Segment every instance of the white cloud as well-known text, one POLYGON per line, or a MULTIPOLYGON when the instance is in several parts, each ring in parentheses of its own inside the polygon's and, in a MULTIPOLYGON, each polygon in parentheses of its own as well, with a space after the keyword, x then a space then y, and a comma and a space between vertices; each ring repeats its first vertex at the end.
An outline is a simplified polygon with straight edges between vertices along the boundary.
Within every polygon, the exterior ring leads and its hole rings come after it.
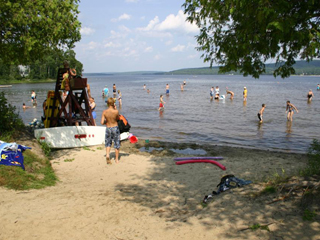
POLYGON ((110 20, 113 22, 117 22, 123 20, 130 20, 131 19, 131 15, 129 15, 125 13, 121 15, 117 18, 114 18, 110 20))
POLYGON ((144 50, 144 52, 152 52, 153 51, 153 47, 149 46, 148 48, 147 46, 144 50))
POLYGON ((160 60, 161 59, 161 55, 158 54, 154 56, 155 61, 156 60, 160 60))
POLYGON ((154 29, 155 27, 159 22, 159 17, 157 16, 152 20, 151 20, 147 26, 148 27, 142 28, 138 28, 139 31, 150 31, 154 29))
POLYGON ((130 33, 131 31, 129 28, 123 25, 121 25, 120 27, 119 25, 119 30, 122 32, 126 33, 130 33))
POLYGON ((118 28, 119 30, 118 32, 113 30, 110 31, 111 36, 110 37, 110 38, 115 39, 122 38, 126 38, 128 35, 129 34, 131 33, 131 30, 128 28, 122 25, 123 26, 119 26, 118 28))
POLYGON ((121 47, 121 44, 119 43, 115 43, 111 41, 112 42, 108 42, 105 44, 104 45, 105 48, 117 48, 121 47))
POLYGON ((88 27, 84 27, 80 29, 81 36, 82 35, 90 35, 94 33, 96 31, 93 29, 88 27))
POLYGON ((198 58, 200 57, 196 54, 192 55, 188 55, 187 58, 188 59, 193 59, 198 58))
POLYGON ((91 41, 90 43, 89 41, 87 48, 91 50, 97 49, 96 48, 100 45, 98 43, 91 41))
POLYGON ((122 56, 126 57, 133 56, 137 55, 137 51, 128 47, 124 49, 123 48, 122 55, 122 56))
POLYGON ((123 14, 117 19, 122 20, 130 20, 131 18, 131 16, 125 13, 123 14))
POLYGON ((167 42, 166 40, 165 45, 167 45, 167 46, 172 44, 172 41, 170 40, 168 41, 167 42))
POLYGON ((174 52, 182 52, 185 48, 185 46, 183 45, 178 44, 176 47, 171 48, 171 51, 174 52))
POLYGON ((168 15, 164 21, 160 22, 159 17, 157 16, 149 22, 149 23, 146 27, 142 28, 138 28, 139 31, 150 31, 171 32, 183 32, 189 34, 194 34, 199 32, 199 30, 197 26, 196 25, 186 21, 186 19, 187 15, 184 14, 182 10, 179 10, 177 14, 177 15, 172 14, 168 15))

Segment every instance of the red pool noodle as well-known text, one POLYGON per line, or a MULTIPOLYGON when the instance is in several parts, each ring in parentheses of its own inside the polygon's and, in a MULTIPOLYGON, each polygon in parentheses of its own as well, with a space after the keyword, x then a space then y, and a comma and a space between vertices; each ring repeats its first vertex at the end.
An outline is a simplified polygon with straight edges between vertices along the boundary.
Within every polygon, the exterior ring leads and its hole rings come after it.
POLYGON ((179 165, 191 163, 199 163, 201 162, 214 164, 221 168, 222 170, 226 170, 226 167, 220 163, 216 161, 212 160, 209 160, 204 159, 200 160, 192 160, 178 161, 174 163, 177 165, 179 165))

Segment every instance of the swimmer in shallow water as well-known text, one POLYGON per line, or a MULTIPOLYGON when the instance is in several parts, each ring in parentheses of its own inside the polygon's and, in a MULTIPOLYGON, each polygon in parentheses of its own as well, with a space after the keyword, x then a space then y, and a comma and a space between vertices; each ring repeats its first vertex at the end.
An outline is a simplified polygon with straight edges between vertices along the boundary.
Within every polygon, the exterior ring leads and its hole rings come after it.
POLYGON ((163 95, 160 95, 160 100, 159 109, 157 110, 162 111, 164 110, 164 106, 165 102, 163 100, 163 95))
POLYGON ((291 105, 290 101, 287 101, 286 111, 287 115, 287 119, 288 121, 292 121, 293 113, 294 115, 294 110, 296 110, 298 114, 298 112, 299 112, 297 108, 292 104, 291 105))
POLYGON ((210 98, 212 101, 214 94, 214 87, 212 86, 210 90, 210 98))
POLYGON ((248 88, 244 87, 243 96, 243 101, 247 101, 247 89, 248 88))
POLYGON ((31 108, 30 106, 26 106, 24 102, 23 104, 23 108, 22 106, 23 110, 31 108))
POLYGON ((266 105, 264 104, 262 104, 262 108, 260 110, 257 115, 260 121, 261 124, 263 121, 263 113, 266 107, 266 105))
POLYGON ((314 95, 311 89, 310 89, 307 95, 308 101, 309 102, 311 102, 313 97, 314 97, 314 95))
POLYGON ((227 88, 229 87, 226 87, 226 91, 227 95, 230 94, 230 99, 233 100, 234 96, 234 92, 231 91, 227 88))

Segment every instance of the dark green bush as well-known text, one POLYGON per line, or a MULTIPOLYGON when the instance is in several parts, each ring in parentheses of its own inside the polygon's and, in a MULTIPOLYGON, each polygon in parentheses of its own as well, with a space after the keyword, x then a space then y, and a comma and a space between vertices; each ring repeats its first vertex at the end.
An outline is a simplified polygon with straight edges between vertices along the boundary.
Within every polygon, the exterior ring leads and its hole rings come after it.
POLYGON ((308 151, 308 166, 302 171, 302 175, 309 176, 315 175, 319 175, 320 173, 320 144, 318 140, 314 139, 308 151))
POLYGON ((4 95, 4 92, 0 92, 0 110, 1 114, 0 121, 0 136, 4 135, 5 134, 14 130, 20 130, 24 128, 24 125, 22 120, 18 113, 16 113, 16 108, 7 102, 7 100, 4 95))

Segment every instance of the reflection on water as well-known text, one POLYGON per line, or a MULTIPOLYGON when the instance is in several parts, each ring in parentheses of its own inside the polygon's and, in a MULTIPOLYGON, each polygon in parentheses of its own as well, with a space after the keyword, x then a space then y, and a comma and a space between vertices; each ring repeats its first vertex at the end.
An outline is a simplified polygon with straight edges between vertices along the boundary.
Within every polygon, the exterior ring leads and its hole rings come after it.
POLYGON ((247 101, 243 101, 243 107, 246 107, 247 105, 247 101))
POLYGON ((164 110, 159 110, 159 117, 162 118, 163 118, 163 116, 164 110))
MULTIPOLYGON (((134 75, 130 76, 122 75, 96 77, 87 75, 92 95, 96 101, 97 120, 101 118, 102 111, 107 108, 104 98, 100 95, 105 85, 111 86, 115 82, 122 95, 122 107, 118 109, 128 120, 131 126, 131 132, 142 139, 158 140, 176 142, 183 142, 214 145, 227 144, 233 146, 254 147, 266 149, 287 150, 305 152, 314 138, 319 138, 320 126, 319 104, 320 100, 320 91, 314 91, 315 96, 311 104, 307 104, 306 97, 308 90, 316 88, 320 78, 314 77, 292 77, 282 80, 276 79, 272 76, 262 76, 258 79, 253 79, 248 77, 216 75, 210 76, 190 76, 134 75), (233 101, 228 98, 222 101, 210 101, 209 91, 212 85, 217 85, 223 90, 227 85, 235 93, 233 101), (299 114, 294 115, 294 125, 290 122, 286 123, 285 107, 289 98, 299 110, 299 114), (261 102, 269 106, 265 111, 263 124, 258 125, 257 113, 261 107, 261 102), (162 93, 166 102, 164 112, 158 111, 159 105, 159 97, 162 93), (243 101, 242 92, 245 85, 250 93, 247 101, 243 101), (165 87, 168 82, 170 86, 170 97, 165 96, 165 87), (180 86, 186 78, 187 82, 182 93, 180 86), (145 83, 148 87, 149 93, 141 88, 145 83)), ((56 83, 44 83, 42 84, 24 84, 14 85, 9 89, 0 89, 0 91, 4 91, 9 103, 16 106, 18 111, 25 123, 29 123, 35 118, 40 119, 43 113, 41 105, 23 111, 22 102, 31 107, 31 91, 36 90, 38 102, 42 103, 46 98, 48 90, 54 90, 56 83)), ((112 92, 109 96, 113 96, 112 92)))
POLYGON ((262 128, 263 124, 260 122, 258 122, 257 125, 257 135, 261 140, 263 137, 264 131, 263 130, 263 126, 262 128))
POLYGON ((290 137, 292 132, 292 121, 287 121, 286 128, 286 132, 287 134, 288 132, 287 137, 290 137))

